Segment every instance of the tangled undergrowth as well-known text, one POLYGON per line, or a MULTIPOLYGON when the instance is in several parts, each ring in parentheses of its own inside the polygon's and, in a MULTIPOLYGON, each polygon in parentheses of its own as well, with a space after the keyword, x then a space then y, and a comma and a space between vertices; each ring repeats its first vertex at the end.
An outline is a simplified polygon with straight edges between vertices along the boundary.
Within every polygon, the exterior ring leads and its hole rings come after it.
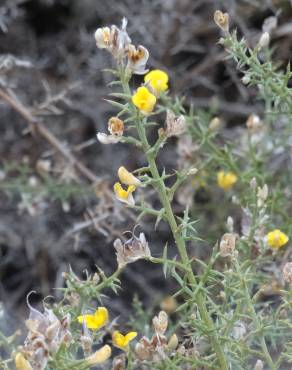
MULTIPOLYGON (((285 71, 273 62, 268 31, 264 32, 254 48, 249 48, 246 39, 239 40, 236 31, 229 30, 229 15, 216 10, 214 18, 222 33, 219 42, 242 74, 242 83, 258 88, 258 98, 265 103, 265 112, 261 118, 255 112, 247 118, 246 127, 238 130, 238 135, 231 140, 221 135, 222 119, 209 112, 186 106, 180 97, 172 98, 168 74, 164 70, 147 70, 149 53, 146 47, 133 45, 126 29, 127 22, 124 18, 120 29, 115 26, 100 28, 94 33, 97 47, 110 53, 115 61, 115 68, 106 70, 112 77, 110 84, 113 90, 107 100, 117 112, 108 122, 107 133, 101 131, 96 135, 100 145, 130 145, 143 152, 145 161, 141 167, 129 172, 121 162, 113 188, 116 200, 137 213, 137 223, 147 215, 153 218, 153 234, 159 223, 166 223, 170 228, 177 251, 177 256, 170 258, 167 244, 158 256, 153 255, 145 234, 134 229, 126 240, 116 239, 113 244, 116 252, 117 268, 109 277, 98 267, 96 273, 83 280, 71 270, 63 274, 66 284, 61 290, 62 298, 54 303, 43 302, 43 312, 37 310, 26 300, 31 313, 26 321, 27 334, 22 346, 18 342, 18 332, 1 338, 3 357, 0 363, 3 369, 15 368, 21 370, 40 369, 79 370, 93 368, 120 370, 125 369, 288 369, 292 362, 292 322, 291 318, 292 292, 292 264, 289 240, 291 236, 291 151, 291 132, 292 93, 287 84, 292 75, 289 65, 285 71), (136 313, 128 325, 109 315, 110 307, 105 307, 103 301, 106 294, 119 292, 121 272, 140 258, 161 266, 166 279, 172 279, 177 283, 178 290, 164 302, 163 309, 152 317, 136 302, 136 313), (197 187, 203 187, 214 193, 212 211, 196 209, 192 201, 194 192, 197 187), (171 170, 166 170, 157 158, 170 140, 177 140, 177 161, 171 170), (192 252, 192 247, 203 240, 210 246, 208 258, 201 259, 192 252), (135 74, 144 76, 142 85, 135 88, 133 78, 135 74), (161 117, 165 118, 165 127, 158 127, 161 117), (175 200, 182 208, 174 207, 175 200), (149 198, 149 187, 154 191, 149 198), (159 202, 150 201, 159 197, 159 202)), ((55 194, 60 194, 60 188, 50 185, 46 176, 48 164, 44 161, 38 165, 48 189, 55 194)), ((4 100, 9 101, 9 95, 3 92, 4 100)), ((69 189, 78 194, 79 187, 69 189)))

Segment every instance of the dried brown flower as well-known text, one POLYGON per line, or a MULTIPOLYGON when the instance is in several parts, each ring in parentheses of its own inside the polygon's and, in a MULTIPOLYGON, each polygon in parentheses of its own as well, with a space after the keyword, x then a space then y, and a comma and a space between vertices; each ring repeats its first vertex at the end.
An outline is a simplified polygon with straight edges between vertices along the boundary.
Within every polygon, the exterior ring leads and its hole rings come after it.
POLYGON ((111 117, 108 122, 108 129, 111 135, 120 136, 122 136, 124 131, 124 123, 122 120, 117 117, 111 117))
POLYGON ((227 233, 225 234, 224 234, 221 240, 219 247, 220 251, 220 255, 223 257, 228 257, 233 255, 235 250, 236 240, 236 235, 231 233, 227 233))
POLYGON ((131 40, 126 30, 127 23, 127 19, 123 17, 122 24, 120 29, 114 25, 110 27, 105 27, 97 29, 94 36, 95 38, 97 47, 101 49, 105 49, 109 51, 115 59, 119 60, 125 57, 129 47, 131 40))
POLYGON ((164 311, 160 311, 158 315, 159 316, 155 316, 152 321, 154 328, 155 332, 160 335, 164 335, 165 331, 167 330, 168 322, 168 316, 166 312, 164 311))
POLYGON ((174 113, 168 110, 167 112, 165 124, 166 124, 166 128, 165 133, 166 137, 179 136, 183 134, 186 130, 187 127, 185 118, 183 115, 176 117, 174 113))
POLYGON ((227 13, 223 13, 222 11, 218 10, 216 10, 214 14, 214 20, 218 27, 224 31, 225 32, 229 32, 229 14, 227 13))
POLYGON ((138 74, 143 74, 147 72, 148 71, 145 67, 149 57, 149 53, 147 49, 144 46, 140 45, 136 48, 133 44, 129 45, 128 54, 128 61, 127 68, 131 73, 138 74))
POLYGON ((114 241, 114 247, 116 251, 117 260, 119 268, 125 267, 124 266, 129 263, 132 263, 140 259, 147 258, 151 257, 151 253, 147 242, 144 233, 140 233, 139 237, 137 237, 133 234, 132 238, 123 243, 119 238, 114 241))
POLYGON ((46 368, 47 362, 50 354, 57 352, 61 345, 70 343, 71 339, 71 334, 69 330, 70 322, 70 316, 68 315, 60 320, 56 317, 52 310, 45 308, 44 313, 42 313, 32 307, 28 304, 30 310, 30 314, 28 320, 26 320, 26 325, 28 329, 28 333, 24 345, 20 347, 20 351, 24 356, 32 367, 34 369, 42 370, 46 368))

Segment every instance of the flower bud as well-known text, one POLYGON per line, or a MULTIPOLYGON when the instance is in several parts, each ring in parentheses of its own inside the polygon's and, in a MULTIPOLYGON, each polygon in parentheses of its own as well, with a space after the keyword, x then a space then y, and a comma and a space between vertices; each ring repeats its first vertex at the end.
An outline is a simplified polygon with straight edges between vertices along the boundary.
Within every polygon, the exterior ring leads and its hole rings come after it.
POLYGON ((246 127, 247 125, 248 130, 253 131, 255 131, 261 128, 262 126, 262 124, 259 117, 255 114, 251 114, 248 118, 246 122, 246 127))
POLYGON ((167 296, 162 300, 160 304, 160 308, 164 311, 169 314, 173 313, 177 308, 178 305, 176 300, 175 298, 171 296, 167 296))
POLYGON ((268 197, 268 188, 267 184, 263 184, 265 185, 261 188, 262 187, 258 187, 257 192, 257 203, 258 207, 262 207, 265 203, 268 197))
POLYGON ((229 14, 227 13, 223 13, 222 11, 218 10, 216 10, 214 14, 214 20, 218 27, 222 29, 225 32, 229 32, 229 14))
POLYGON ((131 173, 124 167, 123 166, 118 169, 118 176, 121 182, 122 183, 129 186, 132 185, 137 187, 137 186, 141 185, 141 181, 131 173))
POLYGON ((100 349, 90 356, 86 358, 86 360, 89 366, 93 366, 105 362, 110 358, 111 354, 111 348, 109 345, 105 345, 100 349))
POLYGON ((250 186, 252 190, 255 190, 257 186, 257 181, 255 177, 254 176, 250 182, 250 186))
POLYGON ((17 370, 33 370, 33 369, 30 364, 25 358, 22 353, 18 352, 15 357, 15 366, 17 370))
POLYGON ((271 33, 277 26, 278 21, 276 16, 271 16, 267 18, 266 18, 263 23, 262 28, 263 32, 266 32, 271 33))
POLYGON ((243 76, 241 80, 243 84, 247 85, 248 84, 250 83, 250 76, 246 75, 244 76, 243 76))
POLYGON ((255 365, 254 370, 263 370, 264 366, 264 365, 262 361, 263 360, 257 360, 257 361, 255 365))
POLYGON ((162 335, 164 334, 167 328, 168 324, 168 316, 166 312, 164 311, 160 311, 158 315, 153 318, 152 322, 156 333, 162 335))
POLYGON ((176 334, 173 334, 169 340, 167 345, 169 350, 175 350, 177 348, 178 344, 178 338, 176 334))
POLYGON ((51 169, 52 163, 50 160, 47 160, 39 159, 36 164, 36 169, 39 175, 43 177, 47 176, 51 169))
POLYGON ((230 216, 228 216, 226 224, 227 228, 230 233, 233 233, 234 229, 234 221, 232 217, 230 216))
POLYGON ((220 253, 221 257, 228 257, 233 255, 235 249, 236 241, 236 235, 231 233, 227 233, 223 235, 223 236, 220 243, 220 253))
POLYGON ((264 32, 261 36, 259 41, 258 44, 258 48, 261 49, 269 46, 270 40, 270 36, 268 32, 264 32))
POLYGON ((187 175, 189 176, 197 174, 198 170, 197 168, 193 167, 192 167, 188 170, 187 175))
POLYGON ((209 130, 215 132, 213 131, 217 131, 221 125, 221 121, 219 117, 215 117, 210 121, 209 126, 209 130))

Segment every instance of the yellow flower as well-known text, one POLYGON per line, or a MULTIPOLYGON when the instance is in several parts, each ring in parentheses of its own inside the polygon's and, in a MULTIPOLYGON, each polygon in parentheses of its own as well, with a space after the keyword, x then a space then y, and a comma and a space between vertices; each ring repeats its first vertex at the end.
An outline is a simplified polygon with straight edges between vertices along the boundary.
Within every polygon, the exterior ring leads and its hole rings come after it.
POLYGON ((219 171, 217 174, 217 182, 219 187, 225 190, 228 190, 233 187, 233 186, 237 181, 237 176, 232 172, 219 171))
POLYGON ((82 315, 77 317, 78 322, 82 324, 83 322, 86 324, 87 328, 97 330, 101 328, 107 324, 109 318, 108 311, 105 307, 98 307, 94 314, 90 314, 82 315))
POLYGON ((109 345, 105 345, 97 351, 88 357, 87 356, 86 360, 89 366, 93 366, 104 362, 108 360, 111 355, 111 348, 109 345))
POLYGON ((267 242, 270 247, 274 249, 278 249, 284 246, 289 240, 288 236, 278 229, 275 229, 267 234, 267 242))
POLYGON ((33 369, 30 364, 25 358, 22 353, 18 352, 15 357, 15 365, 16 369, 21 370, 31 370, 33 369))
POLYGON ((137 332, 130 332, 125 335, 122 334, 118 331, 114 331, 112 335, 112 340, 114 345, 119 348, 125 351, 128 351, 129 349, 129 342, 133 340, 137 335, 137 332))
POLYGON ((137 188, 133 185, 128 186, 127 190, 123 189, 122 185, 118 182, 114 184, 114 190, 116 197, 119 201, 123 202, 129 205, 135 205, 135 202, 132 194, 136 189, 137 188))
POLYGON ((132 101, 135 106, 144 114, 148 114, 152 112, 156 103, 156 97, 144 86, 138 88, 136 92, 132 97, 132 101))
POLYGON ((137 186, 141 185, 141 181, 131 173, 124 167, 123 166, 118 169, 118 175, 121 182, 126 185, 132 185, 137 186))
POLYGON ((159 70, 153 70, 151 71, 145 75, 144 80, 146 84, 147 82, 152 89, 153 89, 156 94, 158 94, 168 89, 168 82, 169 78, 166 72, 159 70))

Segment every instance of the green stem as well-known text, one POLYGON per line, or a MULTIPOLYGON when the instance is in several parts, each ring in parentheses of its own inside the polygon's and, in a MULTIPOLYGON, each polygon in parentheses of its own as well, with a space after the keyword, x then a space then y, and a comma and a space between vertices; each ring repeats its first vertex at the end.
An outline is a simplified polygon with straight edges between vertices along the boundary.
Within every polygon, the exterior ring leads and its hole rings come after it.
MULTIPOLYGON (((275 365, 271 356, 268 349, 265 339, 261 322, 259 320, 252 301, 247 284, 245 279, 243 278, 241 282, 242 284, 244 296, 251 314, 252 320, 255 327, 258 333, 260 333, 260 344, 263 354, 264 358, 272 370, 277 370, 277 366, 275 365)), ((237 260, 235 264, 237 272, 241 275, 240 270, 237 260)))
MULTIPOLYGON (((181 234, 174 215, 164 182, 159 173, 155 159, 155 153, 149 149, 151 149, 146 135, 145 128, 142 123, 140 118, 137 114, 136 108, 130 102, 130 108, 133 116, 137 116, 135 122, 139 138, 142 144, 143 150, 146 156, 153 179, 155 180, 153 185, 159 194, 160 200, 165 210, 166 217, 172 232, 182 262, 185 266, 189 266, 189 259, 185 242, 181 234)), ((207 328, 208 335, 217 357, 221 370, 228 370, 228 365, 222 348, 219 341, 215 326, 207 310, 204 297, 202 291, 198 290, 196 297, 196 300, 200 314, 207 328)), ((191 268, 186 274, 191 287, 193 288, 197 287, 197 280, 191 268)), ((121 73, 121 79, 123 87, 125 93, 130 95, 131 93, 128 82, 121 73)))
MULTIPOLYGON (((157 180, 156 184, 156 188, 159 194, 161 202, 165 210, 168 222, 172 231, 180 256, 184 265, 189 266, 189 259, 184 239, 182 237, 174 216, 172 209, 165 187, 164 183, 161 178, 158 171, 155 160, 150 153, 147 158, 152 175, 155 180, 157 180)), ((228 367, 224 354, 219 342, 217 334, 214 327, 214 324, 209 315, 207 309, 205 305, 204 298, 200 290, 197 295, 197 303, 201 316, 207 327, 209 332, 211 341, 213 345, 215 351, 218 357, 218 360, 221 365, 221 370, 228 369, 228 367)), ((195 276, 192 270, 188 269, 187 275, 190 285, 194 288, 197 284, 195 276)), ((144 141, 143 138, 144 134, 142 133, 143 127, 141 130, 141 123, 140 123, 138 132, 141 140, 144 141)))

